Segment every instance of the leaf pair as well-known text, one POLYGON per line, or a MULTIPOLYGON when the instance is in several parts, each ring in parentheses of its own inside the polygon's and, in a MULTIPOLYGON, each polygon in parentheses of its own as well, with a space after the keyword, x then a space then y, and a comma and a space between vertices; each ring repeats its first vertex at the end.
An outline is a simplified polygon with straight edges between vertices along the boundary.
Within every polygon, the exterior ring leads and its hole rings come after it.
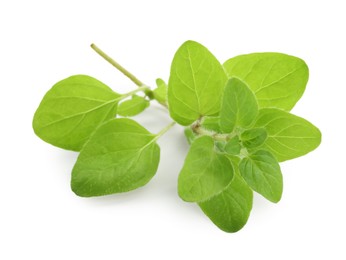
POLYGON ((296 103, 300 98, 304 92, 309 75, 308 68, 304 61, 299 58, 279 53, 257 53, 242 55, 232 58, 225 62, 223 67, 219 62, 205 47, 198 43, 193 41, 187 41, 179 48, 174 57, 171 68, 168 93, 168 100, 171 117, 181 125, 189 125, 202 116, 208 116, 218 114, 220 108, 221 98, 227 79, 231 77, 236 77, 243 80, 255 94, 259 108, 273 107, 289 111, 296 103))
POLYGON ((80 151, 83 146, 93 132, 103 123, 115 117, 117 112, 123 116, 131 116, 139 113, 149 106, 149 102, 145 98, 134 95, 132 99, 121 103, 118 110, 118 103, 126 97, 131 96, 132 92, 122 95, 117 93, 98 80, 89 76, 83 75, 76 75, 65 79, 57 83, 47 92, 34 115, 33 126, 35 133, 43 140, 55 146, 74 151, 80 151))
POLYGON ((237 165, 232 163, 227 155, 220 153, 215 150, 213 138, 207 136, 203 136, 196 139, 192 144, 178 179, 178 194, 186 201, 193 202, 197 202, 206 215, 221 229, 228 232, 236 232, 244 226, 249 216, 252 206, 252 202, 253 196, 252 191, 246 184, 239 175, 237 165))
POLYGON ((150 133, 144 128, 134 121, 129 119, 113 119, 118 114, 124 116, 132 116, 141 112, 149 106, 149 101, 142 97, 135 95, 130 99, 118 104, 125 98, 132 95, 132 93, 121 95, 116 93, 103 83, 91 77, 83 75, 76 75, 63 80, 54 85, 44 97, 34 116, 33 125, 36 134, 45 141, 59 147, 81 152, 73 169, 71 183, 72 189, 77 195, 87 197, 104 195, 132 190, 146 184, 156 172, 159 163, 160 151, 156 142, 157 136, 150 133))

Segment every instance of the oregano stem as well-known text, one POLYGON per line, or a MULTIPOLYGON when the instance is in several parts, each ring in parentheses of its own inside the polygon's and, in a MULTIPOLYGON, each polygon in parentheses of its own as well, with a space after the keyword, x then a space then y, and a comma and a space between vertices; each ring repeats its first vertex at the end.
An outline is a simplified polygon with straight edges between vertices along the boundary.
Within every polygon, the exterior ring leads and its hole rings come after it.
POLYGON ((156 138, 158 138, 162 136, 164 134, 177 123, 174 121, 173 120, 170 124, 165 127, 158 133, 156 138))
POLYGON ((212 137, 214 140, 219 141, 227 141, 234 137, 236 134, 237 133, 224 134, 216 133, 216 132, 205 129, 201 126, 201 119, 200 119, 195 122, 195 123, 191 125, 191 128, 194 133, 198 135, 206 135, 212 137))
POLYGON ((134 90, 121 95, 121 99, 123 99, 133 95, 138 92, 142 91, 146 92, 145 91, 149 89, 149 87, 147 86, 144 86, 140 87, 134 90))
MULTIPOLYGON (((92 49, 104 59, 112 65, 121 72, 139 87, 140 87, 147 86, 130 72, 113 59, 109 56, 103 51, 93 43, 92 42, 91 47, 92 49)), ((153 94, 151 90, 148 88, 144 91, 147 96, 151 99, 153 98, 153 94)))

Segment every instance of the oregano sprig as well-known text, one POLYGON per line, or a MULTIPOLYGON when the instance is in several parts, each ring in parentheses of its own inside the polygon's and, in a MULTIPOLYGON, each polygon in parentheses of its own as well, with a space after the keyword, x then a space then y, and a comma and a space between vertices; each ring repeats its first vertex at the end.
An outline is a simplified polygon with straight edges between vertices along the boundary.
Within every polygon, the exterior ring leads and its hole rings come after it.
POLYGON ((150 88, 94 44, 91 45, 92 49, 131 80, 138 88, 124 94, 119 94, 97 79, 86 75, 75 75, 59 81, 47 92, 34 115, 33 126, 35 133, 43 140, 57 147, 81 152, 72 171, 71 188, 76 194, 84 197, 99 196, 130 191, 146 184, 156 173, 160 158, 160 149, 156 141, 176 123, 185 126, 185 133, 187 140, 191 145, 178 179, 178 194, 184 201, 197 203, 202 210, 216 226, 227 232, 236 232, 246 224, 252 208, 254 190, 270 201, 276 203, 281 200, 283 189, 283 178, 279 162, 292 159, 306 154, 318 147, 321 141, 321 134, 318 128, 306 120, 289 112, 304 93, 309 74, 307 66, 304 61, 296 57, 279 53, 254 53, 235 57, 228 60, 222 65, 205 46, 193 41, 187 41, 177 51, 173 58, 168 84, 158 77, 154 90, 150 88), (157 134, 152 133, 129 117, 142 113, 154 100, 167 109, 173 121, 157 134))

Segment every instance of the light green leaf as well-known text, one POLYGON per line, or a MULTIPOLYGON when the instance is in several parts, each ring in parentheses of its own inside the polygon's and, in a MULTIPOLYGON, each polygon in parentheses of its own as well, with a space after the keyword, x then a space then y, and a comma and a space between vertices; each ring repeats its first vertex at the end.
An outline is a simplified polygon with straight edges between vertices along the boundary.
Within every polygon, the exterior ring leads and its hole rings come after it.
POLYGON ((78 195, 83 197, 98 196, 129 191, 145 185, 156 173, 159 161, 160 153, 159 147, 156 143, 157 136, 149 132, 135 121, 125 118, 113 119, 100 126, 83 148, 73 169, 72 174, 71 186, 73 191, 78 195))
POLYGON ((269 150, 280 162, 298 157, 304 155, 317 148, 321 142, 321 133, 318 128, 306 120, 302 118, 281 110, 272 108, 265 109, 261 109, 255 124, 255 127, 261 127, 265 128, 268 134, 268 137, 264 145, 265 149, 269 150))
POLYGON ((244 82, 237 78, 230 78, 227 83, 224 92, 220 114, 220 122, 221 130, 225 133, 231 133, 236 126, 245 127, 249 126, 254 120, 258 112, 258 107, 256 99, 252 92, 244 82))
POLYGON ((155 99, 160 103, 161 103, 165 104, 167 101, 167 92, 168 88, 167 84, 161 79, 159 77, 156 81, 157 88, 156 88, 153 90, 154 98, 155 99))
POLYGON ((102 123, 116 116, 117 104, 122 97, 113 91, 106 85, 94 78, 84 75, 76 75, 65 79, 55 84, 46 94, 40 104, 34 116, 33 123, 33 128, 37 136, 51 144, 69 150, 79 151, 95 129, 102 123))
POLYGON ((224 148, 225 149, 226 142, 224 141, 214 141, 214 144, 216 152, 224 153, 225 152, 224 148))
POLYGON ((201 125, 204 129, 205 129, 216 132, 216 133, 220 133, 221 131, 219 123, 219 117, 215 117, 208 116, 204 117, 201 125))
POLYGON ((303 94, 308 80, 309 74, 308 67, 304 61, 296 57, 278 53, 254 53, 250 54, 237 56, 228 60, 224 63, 224 67, 229 77, 238 77, 246 82, 256 95, 258 102, 260 108, 269 107, 277 107, 288 111, 291 110, 303 94))
POLYGON ((226 232, 236 232, 240 230, 246 223, 250 214, 252 208, 253 198, 253 192, 240 176, 237 174, 235 174, 233 179, 226 189, 225 189, 219 194, 206 201, 198 203, 200 207, 203 211, 209 218, 212 222, 222 230, 226 232))
POLYGON ((191 128, 192 127, 185 127, 184 132, 186 138, 189 144, 191 144, 197 137, 197 136, 193 131, 191 128))
POLYGON ((179 48, 175 55, 172 63, 168 87, 168 97, 169 111, 172 118, 181 125, 189 125, 202 116, 210 115, 214 115, 218 113, 220 108, 221 97, 227 78, 223 68, 216 58, 205 47, 198 43, 193 41, 187 41, 179 48))
POLYGON ((135 95, 133 95, 132 99, 127 100, 119 104, 117 113, 122 116, 127 117, 135 116, 136 115, 142 112, 148 107, 149 107, 150 103, 148 100, 143 97, 135 95))
POLYGON ((179 195, 184 201, 197 202, 205 200, 221 192, 230 182, 233 176, 233 168, 231 162, 223 155, 215 152, 213 139, 208 136, 203 136, 196 139, 191 146, 178 179, 178 191, 179 195))
POLYGON ((239 155, 241 148, 240 141, 238 136, 235 136, 226 143, 224 151, 230 155, 239 155))
POLYGON ((266 128, 255 128, 244 131, 241 135, 241 140, 243 145, 247 148, 255 148, 260 146, 264 143, 267 138, 267 133, 265 129, 266 128))
POLYGON ((273 202, 278 202, 281 198, 283 187, 283 181, 281 172, 280 167, 274 156, 270 152, 263 150, 259 150, 254 153, 242 159, 240 163, 239 168, 241 174, 249 186, 255 191, 262 195, 269 200, 273 202))

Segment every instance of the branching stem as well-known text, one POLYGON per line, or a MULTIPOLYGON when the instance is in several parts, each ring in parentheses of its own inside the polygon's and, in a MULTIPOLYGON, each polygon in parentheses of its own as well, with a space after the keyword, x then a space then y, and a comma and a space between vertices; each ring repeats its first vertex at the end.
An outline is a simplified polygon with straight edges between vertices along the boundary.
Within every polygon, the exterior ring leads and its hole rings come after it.
POLYGON ((202 119, 200 119, 195 122, 195 123, 191 125, 191 128, 194 133, 198 135, 206 135, 212 137, 214 140, 219 141, 227 141, 236 136, 236 133, 232 133, 228 134, 229 133, 223 134, 214 132, 206 129, 201 125, 202 119))
MULTIPOLYGON (((91 47, 92 49, 108 62, 121 72, 139 87, 142 87, 147 86, 130 72, 113 59, 104 52, 98 47, 94 44, 92 42, 91 47)), ((145 91, 144 89, 144 93, 151 99, 153 98, 153 92, 147 87, 145 91)))

